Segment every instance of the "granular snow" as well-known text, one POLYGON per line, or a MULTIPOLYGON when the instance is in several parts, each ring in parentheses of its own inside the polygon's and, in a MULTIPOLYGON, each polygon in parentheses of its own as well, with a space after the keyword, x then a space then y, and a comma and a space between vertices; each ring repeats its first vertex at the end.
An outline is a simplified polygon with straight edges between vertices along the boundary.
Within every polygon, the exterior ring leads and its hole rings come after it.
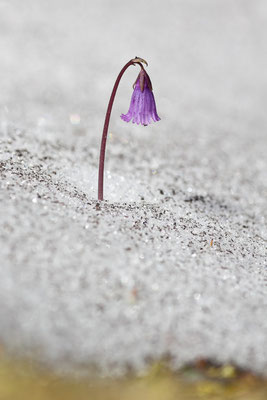
POLYGON ((155 17, 151 19, 149 7, 128 1, 115 1, 116 13, 106 0, 94 6, 78 0, 73 4, 69 1, 30 2, 32 9, 17 1, 1 4, 0 23, 1 34, 0 41, 4 60, 1 66, 0 165, 1 186, 0 231, 0 340, 11 351, 31 356, 58 370, 69 371, 92 366, 103 375, 120 375, 131 369, 140 374, 152 361, 167 357, 172 367, 177 368, 198 358, 208 358, 221 363, 230 362, 257 372, 267 374, 267 212, 266 69, 260 67, 267 59, 263 49, 265 45, 267 7, 264 1, 223 2, 207 0, 201 2, 181 1, 156 2, 155 17), (105 108, 116 73, 137 52, 148 61, 161 121, 146 128, 124 123, 118 117, 128 104, 137 67, 124 76, 112 115, 107 150, 104 202, 96 201, 98 155, 105 108), (111 14, 113 27, 121 20, 121 33, 107 25, 111 14), (141 20, 132 24, 128 12, 133 16, 136 9, 141 20))

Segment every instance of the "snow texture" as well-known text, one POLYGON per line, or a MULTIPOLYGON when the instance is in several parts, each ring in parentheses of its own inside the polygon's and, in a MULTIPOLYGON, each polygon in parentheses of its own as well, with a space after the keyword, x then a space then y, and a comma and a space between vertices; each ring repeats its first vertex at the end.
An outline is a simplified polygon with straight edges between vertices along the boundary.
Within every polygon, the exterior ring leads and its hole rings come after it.
POLYGON ((103 375, 120 375, 131 369, 140 374, 152 361, 167 357, 173 369, 204 356, 218 362, 233 362, 242 367, 267 375, 267 206, 267 141, 266 137, 267 65, 266 41, 267 27, 267 6, 265 0, 205 0, 127 1, 14 0, 0 2, 1 89, 0 94, 0 173, 1 177, 0 240, 0 340, 9 350, 21 355, 30 355, 60 371, 69 371, 93 365, 103 375), (105 110, 113 83, 121 67, 135 56, 146 58, 161 121, 148 127, 126 124, 118 118, 128 105, 139 67, 129 67, 123 78, 113 107, 107 150, 104 203, 96 201, 98 157, 105 110))

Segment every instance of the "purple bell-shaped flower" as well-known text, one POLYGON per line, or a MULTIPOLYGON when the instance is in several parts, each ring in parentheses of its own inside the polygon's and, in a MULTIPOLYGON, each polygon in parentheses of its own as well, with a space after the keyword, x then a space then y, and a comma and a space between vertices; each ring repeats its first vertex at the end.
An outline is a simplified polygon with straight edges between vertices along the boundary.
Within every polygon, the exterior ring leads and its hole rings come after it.
POLYGON ((133 123, 141 124, 145 126, 153 122, 161 120, 157 113, 155 99, 152 90, 152 85, 149 77, 146 71, 142 68, 140 72, 134 85, 134 91, 132 95, 129 110, 127 114, 122 114, 121 117, 124 121, 129 122, 132 120, 133 123))

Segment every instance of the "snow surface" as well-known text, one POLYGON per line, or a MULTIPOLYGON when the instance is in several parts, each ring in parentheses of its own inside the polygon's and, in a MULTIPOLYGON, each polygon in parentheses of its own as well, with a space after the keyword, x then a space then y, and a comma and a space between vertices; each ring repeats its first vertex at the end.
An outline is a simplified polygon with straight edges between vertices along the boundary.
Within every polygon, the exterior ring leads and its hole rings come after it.
POLYGON ((93 366, 102 374, 120 375, 131 369, 139 373, 154 360, 168 357, 173 369, 202 356, 220 362, 231 362, 267 375, 267 174, 266 104, 267 62, 266 50, 267 8, 265 0, 228 0, 124 1, 14 0, 0 2, 0 85, 0 172, 1 176, 0 241, 0 340, 11 351, 32 356, 61 371, 93 366), (114 80, 122 66, 135 55, 147 59, 161 121, 145 128, 120 121, 119 114, 127 112, 138 67, 131 67, 123 77, 113 110, 107 147, 105 201, 101 204, 96 201, 98 153, 105 110, 114 80))

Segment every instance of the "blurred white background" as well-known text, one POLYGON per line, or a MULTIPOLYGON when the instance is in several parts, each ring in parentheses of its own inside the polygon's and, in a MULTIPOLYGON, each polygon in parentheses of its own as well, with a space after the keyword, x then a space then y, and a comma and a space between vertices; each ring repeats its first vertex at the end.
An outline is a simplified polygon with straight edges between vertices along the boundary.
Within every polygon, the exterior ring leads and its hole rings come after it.
MULTIPOLYGON (((9 112, 8 119, 33 128, 46 128, 46 134, 52 129, 52 136, 62 135, 66 141, 66 129, 71 125, 70 116, 78 114, 80 118, 79 134, 91 139, 101 134, 105 110, 114 81, 121 67, 130 59, 137 55, 146 59, 149 64, 148 71, 152 80, 159 113, 163 121, 153 127, 153 133, 178 136, 181 130, 196 129, 200 131, 211 126, 220 129, 235 125, 253 124, 255 130, 266 123, 265 113, 267 98, 266 90, 267 72, 266 40, 267 36, 267 8, 265 0, 203 0, 131 1, 127 0, 99 1, 86 0, 9 1, 1 0, 0 5, 0 102, 2 118, 9 112)), ((122 133, 127 127, 119 117, 122 112, 127 112, 132 90, 131 86, 139 69, 131 67, 123 77, 114 107, 111 129, 120 129, 122 133)), ((135 134, 143 134, 142 127, 135 127, 135 134)), ((212 135, 216 134, 216 130, 212 129, 212 135)))

